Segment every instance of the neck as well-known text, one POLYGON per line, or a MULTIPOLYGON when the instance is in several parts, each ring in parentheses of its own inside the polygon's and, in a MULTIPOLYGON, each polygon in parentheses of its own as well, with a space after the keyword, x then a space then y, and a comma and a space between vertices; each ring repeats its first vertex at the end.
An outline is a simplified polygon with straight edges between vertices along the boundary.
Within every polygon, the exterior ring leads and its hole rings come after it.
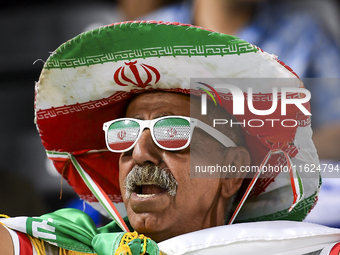
POLYGON ((233 35, 243 26, 251 19, 253 11, 254 3, 237 0, 194 0, 194 21, 195 25, 203 27, 218 32, 233 35))

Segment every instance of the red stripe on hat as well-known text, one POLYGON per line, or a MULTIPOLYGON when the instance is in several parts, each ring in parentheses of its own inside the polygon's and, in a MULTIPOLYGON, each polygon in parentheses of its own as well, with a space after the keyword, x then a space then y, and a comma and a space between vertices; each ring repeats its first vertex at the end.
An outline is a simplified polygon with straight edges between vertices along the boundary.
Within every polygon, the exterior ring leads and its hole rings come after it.
POLYGON ((32 245, 29 239, 26 234, 19 232, 17 232, 19 240, 20 250, 20 255, 33 255, 33 250, 32 245))
POLYGON ((335 244, 331 250, 329 254, 330 255, 339 255, 340 253, 340 242, 336 244, 335 244))

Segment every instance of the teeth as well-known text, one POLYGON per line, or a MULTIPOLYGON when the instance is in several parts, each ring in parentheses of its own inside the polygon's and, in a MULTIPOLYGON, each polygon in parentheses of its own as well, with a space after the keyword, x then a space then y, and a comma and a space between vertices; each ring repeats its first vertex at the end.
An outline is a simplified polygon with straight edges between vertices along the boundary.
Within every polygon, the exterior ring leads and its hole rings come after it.
POLYGON ((137 197, 143 197, 143 198, 155 196, 155 194, 137 194, 137 197))

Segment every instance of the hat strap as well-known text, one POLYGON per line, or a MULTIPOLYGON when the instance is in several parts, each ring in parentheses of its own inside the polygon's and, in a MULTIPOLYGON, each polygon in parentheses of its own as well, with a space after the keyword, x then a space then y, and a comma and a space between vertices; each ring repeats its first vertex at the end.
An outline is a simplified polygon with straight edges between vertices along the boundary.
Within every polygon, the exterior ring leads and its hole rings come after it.
MULTIPOLYGON (((116 208, 104 190, 100 187, 98 183, 89 176, 76 159, 75 156, 70 153, 66 152, 46 151, 48 158, 52 160, 60 159, 66 161, 70 160, 77 171, 87 186, 103 207, 117 224, 123 231, 129 232, 129 229, 116 208)), ((97 150, 91 150, 86 153, 93 153, 100 152, 97 150)))
POLYGON ((262 162, 259 168, 246 190, 242 198, 229 221, 228 225, 232 224, 250 193, 255 184, 271 156, 279 153, 283 154, 286 159, 290 177, 291 185, 293 193, 293 202, 288 211, 289 213, 293 210, 295 206, 303 200, 304 196, 304 190, 301 178, 293 165, 291 160, 288 154, 280 149, 273 149, 275 150, 270 150, 262 162))

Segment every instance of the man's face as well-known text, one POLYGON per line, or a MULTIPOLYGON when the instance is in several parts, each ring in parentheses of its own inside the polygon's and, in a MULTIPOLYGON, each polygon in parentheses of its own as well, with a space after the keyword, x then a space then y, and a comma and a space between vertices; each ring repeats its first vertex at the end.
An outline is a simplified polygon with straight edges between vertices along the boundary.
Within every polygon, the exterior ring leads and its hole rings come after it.
MULTIPOLYGON (((173 152, 161 149, 153 142, 149 129, 145 129, 134 148, 130 151, 121 154, 119 166, 119 180, 123 198, 131 225, 137 232, 142 233, 158 242, 178 235, 214 226, 224 224, 224 215, 227 199, 221 196, 221 179, 215 178, 208 179, 204 178, 190 178, 190 151, 189 147, 183 150, 173 152), (152 164, 169 170, 178 183, 176 196, 172 196, 164 190, 153 185, 144 185, 132 192, 130 197, 125 197, 126 189, 124 181, 133 167, 152 164)), ((132 100, 127 109, 126 117, 148 120, 170 115, 190 116, 190 97, 182 94, 161 92, 154 93, 143 93, 132 100)), ((209 136, 197 135, 200 140, 199 144, 203 144, 208 148, 217 147, 218 142, 209 136)), ((205 151, 201 149, 206 156, 217 160, 222 152, 205 151)), ((197 154, 197 158, 192 154, 191 160, 198 160, 201 154, 197 154)))

